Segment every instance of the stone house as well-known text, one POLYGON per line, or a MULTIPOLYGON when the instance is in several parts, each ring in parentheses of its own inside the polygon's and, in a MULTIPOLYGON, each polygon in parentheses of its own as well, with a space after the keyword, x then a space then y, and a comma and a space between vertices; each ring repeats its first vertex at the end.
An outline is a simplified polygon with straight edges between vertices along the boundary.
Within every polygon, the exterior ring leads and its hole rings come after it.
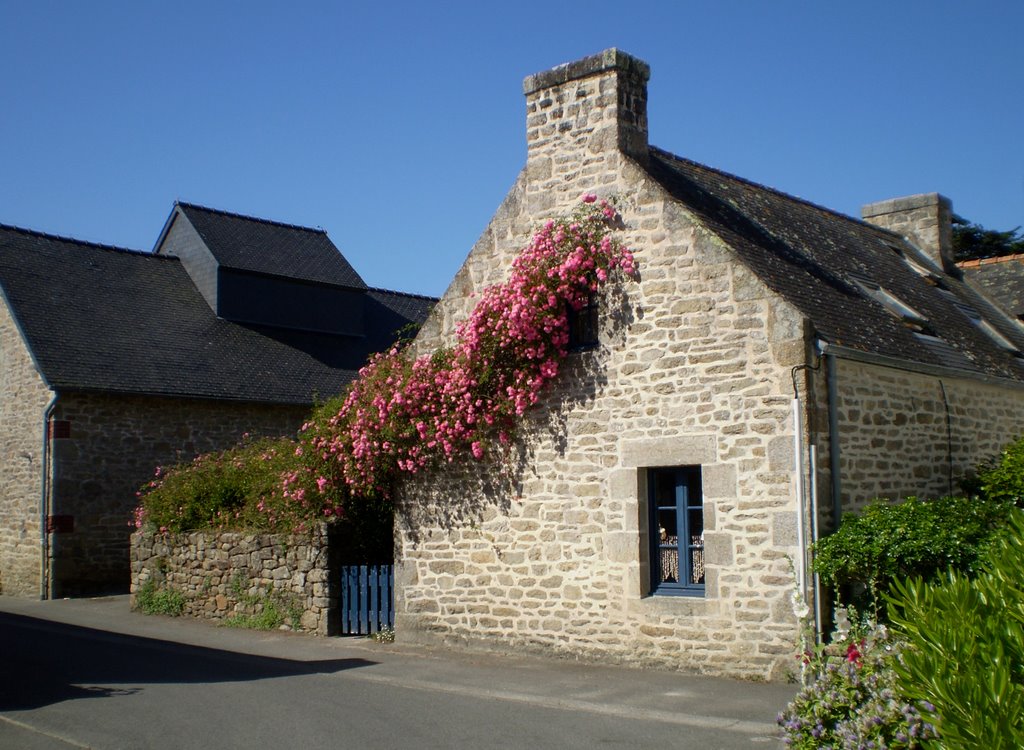
POLYGON ((958 262, 957 265, 966 280, 989 296, 1008 316, 1020 321, 1024 321, 1024 253, 1004 256, 958 262))
POLYGON ((556 386, 529 416, 516 461, 502 468, 470 462, 403 486, 396 525, 396 629, 403 639, 529 651, 763 679, 780 679, 793 668, 801 615, 815 621, 814 588, 803 550, 846 512, 875 497, 935 496, 955 490, 956 477, 1015 437, 1024 418, 1024 331, 964 281, 950 259, 949 201, 935 194, 871 204, 858 220, 649 146, 647 130, 647 64, 615 49, 525 78, 527 163, 416 340, 421 353, 448 339, 474 303, 471 294, 504 279, 513 258, 542 220, 568 211, 585 191, 617 198, 642 277, 602 298, 597 345, 572 354, 556 386))
POLYGON ((0 590, 3 594, 49 597, 127 590, 129 583, 129 521, 137 489, 152 476, 155 466, 191 459, 196 454, 235 445, 243 435, 284 435, 296 432, 316 398, 334 395, 352 378, 369 353, 388 347, 401 327, 423 319, 433 299, 369 288, 322 230, 304 228, 177 203, 152 254, 73 240, 0 225, 0 590))

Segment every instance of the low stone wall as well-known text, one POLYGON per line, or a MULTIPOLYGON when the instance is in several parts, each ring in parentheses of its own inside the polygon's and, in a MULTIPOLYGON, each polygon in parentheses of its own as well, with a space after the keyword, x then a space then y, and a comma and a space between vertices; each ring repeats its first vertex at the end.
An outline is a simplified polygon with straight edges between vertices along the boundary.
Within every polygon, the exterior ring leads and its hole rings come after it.
POLYGON ((131 536, 131 606, 135 610, 139 593, 151 580, 158 589, 178 592, 185 600, 182 614, 205 619, 220 620, 242 616, 259 616, 268 605, 285 614, 284 625, 320 635, 337 633, 338 589, 334 549, 329 528, 322 526, 305 534, 261 534, 230 532, 197 532, 177 534, 136 533, 131 536))

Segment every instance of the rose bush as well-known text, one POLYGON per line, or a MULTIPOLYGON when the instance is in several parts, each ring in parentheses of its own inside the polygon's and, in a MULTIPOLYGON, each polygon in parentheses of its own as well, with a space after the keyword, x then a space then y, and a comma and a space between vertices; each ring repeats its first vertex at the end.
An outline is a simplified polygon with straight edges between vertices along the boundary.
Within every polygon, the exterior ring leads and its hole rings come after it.
MULTIPOLYGON (((638 270, 632 253, 612 233, 624 225, 611 202, 586 194, 571 215, 544 223, 513 262, 507 282, 485 289, 468 318, 457 327, 454 344, 428 355, 413 357, 408 347, 398 345, 372 358, 343 395, 318 407, 300 431, 297 444, 290 448, 296 460, 280 471, 279 491, 245 499, 240 510, 236 498, 231 500, 231 513, 239 522, 263 513, 255 525, 280 529, 350 514, 353 501, 378 506, 388 503, 395 480, 465 456, 480 461, 511 440, 518 420, 557 375, 569 350, 569 311, 581 309, 612 277, 635 278, 638 270)), ((184 512, 188 503, 152 502, 153 488, 144 488, 141 514, 158 527, 179 528, 211 518, 205 501, 201 513, 184 512)))

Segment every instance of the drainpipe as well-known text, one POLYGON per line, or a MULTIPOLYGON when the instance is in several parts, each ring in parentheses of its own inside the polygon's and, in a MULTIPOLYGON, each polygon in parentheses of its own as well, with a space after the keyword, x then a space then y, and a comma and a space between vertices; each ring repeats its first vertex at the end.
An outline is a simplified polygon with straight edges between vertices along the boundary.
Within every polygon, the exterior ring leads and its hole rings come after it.
POLYGON ((818 346, 826 361, 826 367, 828 403, 829 445, 830 460, 831 492, 833 519, 833 531, 838 529, 842 517, 841 496, 840 445, 837 407, 838 399, 838 381, 836 359, 835 355, 831 353, 829 343, 819 340, 818 346))
MULTIPOLYGON (((810 475, 811 523, 812 543, 819 539, 819 508, 817 500, 817 454, 815 445, 811 444, 809 448, 810 475)), ((820 576, 816 571, 813 575, 813 584, 815 607, 815 629, 816 639, 819 644, 823 641, 823 619, 820 576)))
POLYGON ((41 555, 40 600, 50 599, 49 562, 49 537, 47 529, 47 520, 50 514, 50 475, 49 466, 52 460, 50 453, 50 434, 49 423, 58 401, 58 394, 55 390, 43 414, 43 438, 41 458, 41 488, 40 513, 41 555))
POLYGON ((803 602, 807 602, 806 573, 807 562, 805 537, 806 513, 804 483, 804 471, 803 450, 801 436, 800 401, 795 395, 792 401, 792 412, 794 428, 794 467, 796 475, 796 493, 798 505, 797 541, 800 552, 797 570, 797 579, 799 592, 803 602))

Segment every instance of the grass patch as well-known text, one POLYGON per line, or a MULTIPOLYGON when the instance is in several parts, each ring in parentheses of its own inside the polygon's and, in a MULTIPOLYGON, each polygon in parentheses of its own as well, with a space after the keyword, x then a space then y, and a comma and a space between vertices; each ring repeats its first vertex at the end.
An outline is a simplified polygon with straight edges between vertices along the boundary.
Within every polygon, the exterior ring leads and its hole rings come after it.
POLYGON ((136 594, 136 606, 138 610, 147 615, 157 615, 180 616, 184 610, 185 598, 183 594, 173 589, 158 586, 155 580, 149 579, 144 583, 136 594))
POLYGON ((289 597, 279 592, 266 591, 255 594, 249 593, 244 589, 244 580, 237 575, 230 586, 241 604, 251 611, 247 613, 240 613, 226 618, 221 622, 224 627, 258 630, 274 630, 279 628, 286 623, 294 630, 299 630, 302 613, 302 609, 289 597))

